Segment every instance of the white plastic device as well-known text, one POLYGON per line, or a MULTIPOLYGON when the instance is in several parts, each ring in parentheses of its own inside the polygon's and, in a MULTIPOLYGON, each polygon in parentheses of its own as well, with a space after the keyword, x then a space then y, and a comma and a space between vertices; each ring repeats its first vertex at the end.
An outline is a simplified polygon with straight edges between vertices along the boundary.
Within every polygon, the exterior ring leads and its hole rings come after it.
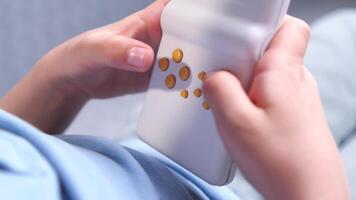
POLYGON ((236 171, 236 167, 220 139, 212 114, 201 92, 205 72, 227 69, 239 77, 245 89, 249 87, 254 67, 268 46, 273 36, 280 26, 287 12, 291 0, 171 0, 164 10, 161 19, 163 34, 152 76, 138 128, 139 136, 143 141, 207 182, 214 185, 225 185, 232 181, 236 171))

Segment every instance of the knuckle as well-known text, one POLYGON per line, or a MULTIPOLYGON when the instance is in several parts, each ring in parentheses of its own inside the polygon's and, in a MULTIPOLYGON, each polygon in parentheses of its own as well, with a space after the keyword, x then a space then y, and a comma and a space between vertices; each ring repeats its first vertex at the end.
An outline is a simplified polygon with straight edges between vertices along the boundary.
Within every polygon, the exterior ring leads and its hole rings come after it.
POLYGON ((311 28, 308 23, 301 19, 295 18, 296 23, 298 26, 300 30, 304 37, 308 39, 309 37, 310 39, 311 33, 311 28))
POLYGON ((119 38, 114 36, 115 37, 107 37, 102 40, 102 43, 100 47, 99 48, 101 49, 102 53, 103 59, 108 66, 118 66, 122 64, 122 60, 120 50, 121 52, 120 48, 115 48, 114 49, 113 44, 120 44, 120 40, 119 38))
POLYGON ((284 68, 285 68, 291 65, 295 65, 294 64, 286 53, 276 50, 275 50, 268 52, 268 53, 265 58, 262 62, 261 64, 267 69, 284 68))
POLYGON ((85 56, 92 55, 94 50, 98 49, 98 45, 101 43, 96 40, 98 40, 96 35, 95 31, 90 31, 85 33, 84 33, 66 42, 67 45, 66 46, 67 50, 73 54, 70 56, 76 56, 78 55, 82 57, 85 56))
POLYGON ((260 62, 259 67, 259 72, 273 72, 284 73, 285 75, 297 78, 302 78, 301 74, 303 73, 303 69, 296 59, 290 55, 284 52, 282 52, 278 50, 274 50, 267 53, 269 54, 260 62))
POLYGON ((221 71, 223 72, 216 72, 212 74, 209 75, 208 78, 204 81, 203 90, 208 93, 213 93, 211 92, 219 91, 220 89, 223 85, 225 80, 226 74, 229 72, 225 72, 221 71))
POLYGON ((101 38, 99 33, 96 31, 90 31, 92 32, 85 33, 83 36, 81 41, 82 45, 85 45, 91 48, 98 48, 100 44, 101 44, 100 39, 101 38))
POLYGON ((97 30, 95 30, 84 34, 80 42, 80 47, 83 51, 81 52, 87 52, 91 56, 99 59, 98 61, 110 66, 118 64, 119 61, 117 55, 117 48, 112 48, 114 44, 119 42, 117 38, 117 37, 111 35, 109 32, 97 30))

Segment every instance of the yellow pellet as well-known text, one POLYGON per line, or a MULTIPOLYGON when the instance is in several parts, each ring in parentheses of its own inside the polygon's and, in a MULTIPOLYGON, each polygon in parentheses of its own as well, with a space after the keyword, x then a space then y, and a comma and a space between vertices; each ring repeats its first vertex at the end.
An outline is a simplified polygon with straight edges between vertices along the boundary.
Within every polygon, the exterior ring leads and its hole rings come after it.
POLYGON ((182 50, 178 48, 179 49, 175 49, 172 54, 172 59, 177 63, 181 63, 183 59, 184 54, 182 50))
POLYGON ((182 81, 186 81, 190 78, 191 72, 189 67, 185 66, 186 67, 181 68, 179 73, 180 77, 180 78, 182 81))
POLYGON ((168 58, 164 57, 165 58, 161 58, 159 61, 159 67, 161 71, 167 71, 169 67, 170 63, 168 58))
POLYGON ((185 98, 186 100, 189 96, 189 92, 186 90, 182 90, 181 93, 181 97, 185 98))
POLYGON ((175 87, 176 83, 176 77, 172 74, 171 74, 167 76, 165 82, 165 83, 167 87, 167 88, 172 89, 175 87))
POLYGON ((203 71, 198 74, 198 78, 202 81, 204 81, 206 76, 206 72, 203 71))
POLYGON ((201 97, 202 95, 202 90, 200 89, 195 89, 194 91, 194 95, 197 97, 201 97))
POLYGON ((202 105, 204 109, 209 110, 210 108, 209 104, 207 104, 209 103, 205 101, 205 103, 204 101, 202 105))

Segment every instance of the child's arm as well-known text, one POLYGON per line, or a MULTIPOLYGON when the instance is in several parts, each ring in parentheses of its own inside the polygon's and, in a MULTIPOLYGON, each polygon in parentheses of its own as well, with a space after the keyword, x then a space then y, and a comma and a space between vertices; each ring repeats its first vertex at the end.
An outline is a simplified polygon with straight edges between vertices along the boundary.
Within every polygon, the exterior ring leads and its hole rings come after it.
POLYGON ((214 113, 220 133, 235 161, 251 183, 268 199, 282 199, 299 200, 316 199, 345 200, 349 198, 348 188, 344 170, 339 155, 337 147, 333 139, 323 112, 316 81, 303 64, 304 56, 310 35, 310 31, 307 25, 299 20, 289 17, 286 21, 257 67, 251 89, 247 95, 244 91, 238 79, 228 72, 217 72, 208 75, 205 82, 204 91, 214 113))
POLYGON ((24 119, 46 132, 54 134, 62 132, 69 124, 86 102, 92 98, 107 98, 140 91, 146 88, 149 80, 150 68, 154 59, 154 51, 157 47, 161 38, 160 17, 162 10, 169 0, 158 0, 147 8, 121 21, 83 34, 64 43, 50 52, 40 60, 29 74, 7 95, 0 102, 0 107, 24 119))

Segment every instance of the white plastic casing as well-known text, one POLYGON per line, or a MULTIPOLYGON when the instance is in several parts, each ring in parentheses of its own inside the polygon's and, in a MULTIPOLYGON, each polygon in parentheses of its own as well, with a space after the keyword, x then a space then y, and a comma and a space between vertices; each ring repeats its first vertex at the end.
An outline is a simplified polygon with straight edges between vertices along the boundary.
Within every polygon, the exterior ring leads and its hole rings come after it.
POLYGON ((195 97, 192 92, 198 88, 202 88, 202 81, 197 78, 198 74, 203 71, 207 72, 222 69, 228 69, 239 77, 245 89, 249 87, 254 67, 280 26, 289 6, 290 0, 171 0, 164 10, 161 20, 163 35, 158 53, 144 107, 139 124, 139 137, 144 141, 194 174, 213 185, 225 185, 232 181, 236 171, 236 167, 220 139, 211 111, 203 109, 204 97, 195 97), (191 78, 187 81, 180 81, 179 76, 179 69, 187 65, 191 71, 191 78), (176 63, 171 59, 172 52, 179 47, 185 53, 181 63, 176 63), (170 74, 174 74, 178 80, 174 89, 168 89, 165 84, 165 79, 170 74), (161 71, 158 66, 159 59, 165 57, 170 58, 170 68, 166 71, 161 71), (185 89, 191 93, 187 100, 181 97, 180 92, 185 89))

